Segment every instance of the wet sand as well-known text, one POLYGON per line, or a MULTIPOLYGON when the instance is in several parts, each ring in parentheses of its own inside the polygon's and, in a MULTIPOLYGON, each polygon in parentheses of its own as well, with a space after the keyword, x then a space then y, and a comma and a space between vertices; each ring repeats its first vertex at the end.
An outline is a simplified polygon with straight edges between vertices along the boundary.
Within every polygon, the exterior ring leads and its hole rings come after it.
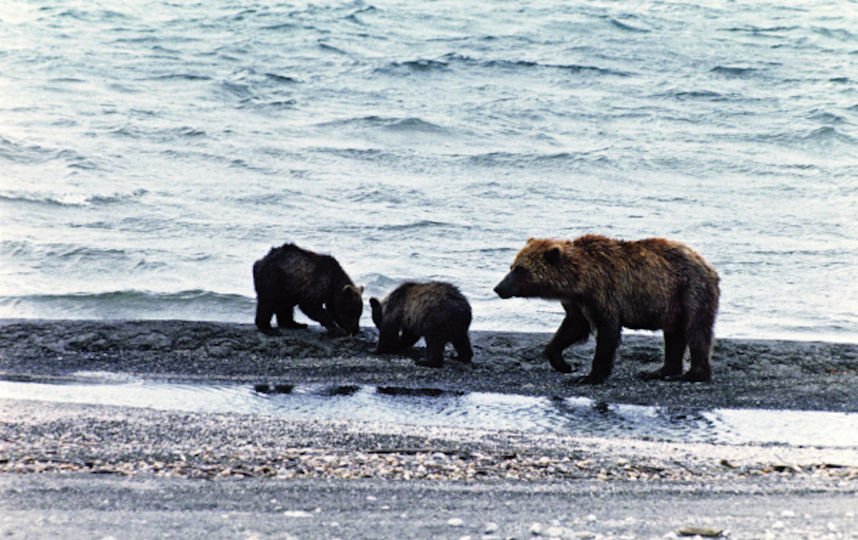
MULTIPOLYGON (((186 413, 135 408, 0 400, 0 530, 17 537, 61 536, 75 531, 120 535, 125 524, 143 520, 134 536, 313 537, 531 537, 535 536, 586 537, 664 537, 686 526, 732 529, 736 537, 843 537, 858 529, 854 509, 858 494, 858 452, 851 448, 692 444, 470 429, 422 427, 348 421, 295 420, 254 415, 186 413)), ((539 353, 550 335, 473 332, 474 364, 465 366, 450 358, 442 369, 417 368, 412 361, 424 351, 418 346, 410 356, 373 356, 374 331, 366 328, 358 337, 332 340, 317 329, 286 332, 278 339, 262 335, 251 325, 173 321, 6 321, 0 324, 0 376, 8 379, 57 381, 119 373, 160 380, 213 382, 362 384, 559 396, 585 396, 602 401, 677 407, 740 407, 858 411, 858 346, 802 342, 719 340, 715 353, 713 383, 642 382, 633 375, 660 363, 661 341, 657 336, 626 336, 615 373, 606 384, 594 387, 569 384, 569 376, 554 372, 539 353)), ((591 346, 568 350, 567 359, 581 371, 589 365, 591 346)))
MULTIPOLYGON (((660 366, 663 348, 660 335, 624 335, 613 375, 601 386, 570 385, 571 376, 553 371, 541 353, 551 334, 472 332, 474 359, 469 366, 457 362, 449 345, 445 367, 438 369, 416 367, 413 360, 424 354, 421 340, 408 356, 373 354, 376 330, 364 328, 355 338, 329 339, 320 328, 286 331, 279 337, 264 336, 251 325, 179 321, 0 321, 0 375, 7 377, 63 378, 80 371, 122 372, 163 380, 235 381, 278 384, 313 383, 384 385, 464 391, 484 391, 546 396, 584 396, 603 402, 700 408, 758 408, 858 412, 858 345, 810 342, 718 339, 713 356, 713 381, 709 383, 682 383, 638 380, 636 373, 660 366)), ((593 353, 593 339, 588 344, 567 349, 566 360, 581 374, 587 374, 593 353)))

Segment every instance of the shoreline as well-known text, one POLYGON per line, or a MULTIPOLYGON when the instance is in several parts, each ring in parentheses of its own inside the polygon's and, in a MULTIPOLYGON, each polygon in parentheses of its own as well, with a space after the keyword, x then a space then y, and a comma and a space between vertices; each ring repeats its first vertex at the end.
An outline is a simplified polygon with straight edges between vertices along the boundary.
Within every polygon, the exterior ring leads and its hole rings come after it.
POLYGON ((627 335, 620 346, 614 372, 604 384, 592 386, 572 384, 571 377, 588 372, 595 340, 567 349, 564 356, 577 372, 570 375, 555 372, 541 354, 551 334, 471 331, 474 359, 468 366, 454 360, 448 347, 444 368, 422 368, 413 364, 423 353, 422 341, 405 355, 377 355, 373 352, 377 335, 374 328, 364 328, 353 338, 329 339, 320 327, 283 332, 279 337, 264 336, 251 324, 185 321, 0 320, 0 377, 27 380, 61 380, 82 372, 122 373, 150 379, 169 381, 275 384, 319 383, 432 388, 462 392, 491 392, 534 396, 585 397, 601 402, 697 409, 727 408, 812 410, 838 412, 858 412, 858 344, 771 340, 717 339, 713 355, 713 381, 708 383, 641 381, 635 374, 661 365, 663 343, 660 335, 627 335))
MULTIPOLYGON (((0 533, 25 538, 112 535, 117 537, 374 538, 539 538, 676 537, 683 530, 722 531, 742 537, 838 538, 857 527, 854 509, 858 488, 858 453, 847 447, 690 443, 500 430, 405 425, 348 420, 296 419, 253 414, 185 412, 129 407, 0 399, 0 533)), ((569 376, 555 372, 540 355, 549 334, 472 332, 474 364, 466 367, 450 359, 441 370, 414 366, 422 347, 405 356, 374 356, 375 331, 365 328, 357 338, 332 340, 316 328, 269 338, 250 325, 179 321, 17 321, 0 321, 0 378, 28 381, 58 381, 131 375, 148 379, 197 382, 361 384, 534 395, 587 396, 595 400, 676 408, 754 407, 856 411, 858 345, 722 339, 716 346, 713 383, 644 382, 633 375, 661 361, 659 336, 627 336, 614 375, 601 386, 569 385, 569 376)), ((580 370, 588 366, 593 344, 568 351, 567 359, 580 370)))

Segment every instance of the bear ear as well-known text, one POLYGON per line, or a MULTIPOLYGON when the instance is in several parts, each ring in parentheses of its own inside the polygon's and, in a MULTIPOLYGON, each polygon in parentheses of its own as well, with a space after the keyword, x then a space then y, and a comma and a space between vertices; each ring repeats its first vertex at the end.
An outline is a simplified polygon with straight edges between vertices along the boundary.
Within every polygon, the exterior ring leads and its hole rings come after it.
POLYGON ((373 309, 380 309, 380 303, 378 299, 372 296, 369 300, 370 304, 373 309))
POLYGON ((554 245, 547 250, 544 255, 546 261, 550 264, 556 264, 560 259, 562 251, 560 246, 554 245))
POLYGON ((345 285, 342 291, 342 292, 347 293, 354 293, 360 296, 362 295, 364 288, 363 286, 359 287, 357 287, 353 285, 345 285))

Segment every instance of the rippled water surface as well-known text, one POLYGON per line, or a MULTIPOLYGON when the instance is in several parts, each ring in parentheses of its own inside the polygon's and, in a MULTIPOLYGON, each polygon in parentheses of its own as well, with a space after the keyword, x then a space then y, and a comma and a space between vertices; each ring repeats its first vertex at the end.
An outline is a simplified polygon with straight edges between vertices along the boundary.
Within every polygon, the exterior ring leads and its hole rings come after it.
POLYGON ((774 444, 858 448, 858 414, 805 411, 779 411, 736 409, 695 410, 595 402, 587 398, 535 397, 476 392, 463 393, 438 390, 390 387, 263 384, 257 386, 180 384, 130 379, 113 383, 95 382, 76 382, 64 384, 37 382, 0 381, 0 398, 138 407, 194 412, 259 414, 291 418, 317 418, 412 425, 456 427, 591 436, 634 438, 664 441, 740 444, 774 444))
POLYGON ((403 279, 445 279, 459 284, 474 306, 476 329, 551 330, 560 322, 560 307, 548 302, 497 299, 491 290, 529 236, 573 237, 590 231, 629 239, 663 235, 690 243, 716 266, 722 277, 722 300, 717 332, 721 335, 858 341, 858 6, 841 1, 748 2, 486 1, 463 7, 459 2, 347 1, 111 2, 23 0, 0 8, 0 317, 252 319, 254 306, 251 262, 286 240, 334 255, 370 295, 383 295, 403 279))

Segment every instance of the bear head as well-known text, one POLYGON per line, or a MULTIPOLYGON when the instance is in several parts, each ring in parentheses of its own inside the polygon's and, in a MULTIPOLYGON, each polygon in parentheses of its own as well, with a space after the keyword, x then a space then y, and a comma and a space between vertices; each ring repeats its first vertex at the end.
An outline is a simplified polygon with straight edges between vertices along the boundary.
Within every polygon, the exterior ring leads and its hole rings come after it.
POLYGON ((328 304, 328 308, 336 323, 352 335, 358 334, 360 328, 359 323, 363 308, 362 294, 364 287, 358 287, 348 284, 338 293, 334 297, 328 304))
POLYGON ((521 297, 562 298, 564 294, 564 284, 569 277, 570 265, 569 251, 571 247, 569 242, 564 240, 530 238, 525 246, 520 250, 511 266, 511 270, 493 290, 500 298, 521 297))

